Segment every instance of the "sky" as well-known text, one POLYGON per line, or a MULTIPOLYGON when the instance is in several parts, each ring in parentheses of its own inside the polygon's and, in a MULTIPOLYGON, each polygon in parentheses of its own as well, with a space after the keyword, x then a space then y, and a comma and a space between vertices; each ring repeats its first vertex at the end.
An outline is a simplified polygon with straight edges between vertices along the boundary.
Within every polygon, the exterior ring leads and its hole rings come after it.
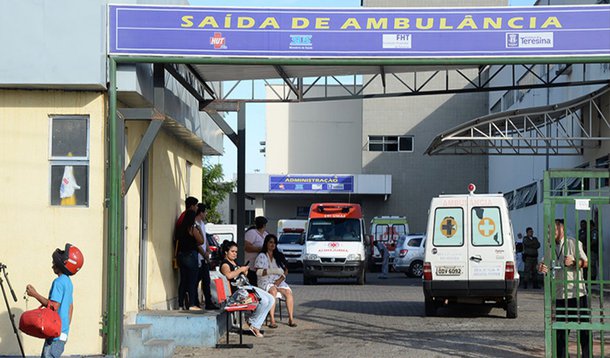
MULTIPOLYGON (((260 151, 261 147, 260 142, 266 140, 265 133, 265 104, 249 103, 246 107, 246 173, 265 172, 265 157, 260 151)), ((360 7, 360 0, 239 0, 189 0, 190 4, 194 6, 227 6, 250 7, 360 7)), ((222 163, 225 179, 230 180, 234 179, 237 171, 237 154, 236 147, 225 137, 224 142, 224 152, 223 156, 206 157, 206 162, 211 164, 222 163)), ((248 86, 242 86, 233 91, 234 97, 249 98, 251 90, 248 86)), ((529 6, 534 4, 536 0, 509 0, 509 6, 529 6)), ((229 113, 225 118, 228 124, 236 131, 237 117, 235 113, 229 113)), ((256 86, 255 91, 265 91, 262 83, 256 86)), ((262 94, 256 96, 261 98, 262 94)))

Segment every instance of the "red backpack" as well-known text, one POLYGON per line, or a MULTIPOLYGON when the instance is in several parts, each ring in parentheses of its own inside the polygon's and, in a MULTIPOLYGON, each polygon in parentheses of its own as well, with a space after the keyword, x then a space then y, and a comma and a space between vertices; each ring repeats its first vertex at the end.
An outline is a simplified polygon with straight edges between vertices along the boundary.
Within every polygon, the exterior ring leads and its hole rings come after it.
POLYGON ((40 306, 39 308, 27 311, 21 315, 19 323, 19 329, 24 333, 28 335, 40 338, 55 338, 60 336, 61 332, 61 320, 59 314, 51 307, 40 306))

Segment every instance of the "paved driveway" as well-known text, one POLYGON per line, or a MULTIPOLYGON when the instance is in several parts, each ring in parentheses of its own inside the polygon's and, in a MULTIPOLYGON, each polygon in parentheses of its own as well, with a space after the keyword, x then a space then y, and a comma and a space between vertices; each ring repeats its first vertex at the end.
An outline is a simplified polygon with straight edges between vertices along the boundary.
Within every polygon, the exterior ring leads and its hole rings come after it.
MULTIPOLYGON (((296 318, 299 327, 294 328, 288 327, 286 316, 278 329, 265 329, 265 338, 258 339, 251 336, 244 336, 247 343, 254 343, 254 349, 236 349, 230 350, 178 348, 175 357, 382 357, 539 357, 544 353, 543 290, 527 290, 519 292, 519 319, 506 319, 504 310, 463 305, 439 310, 439 317, 424 317, 423 295, 420 280, 407 278, 404 274, 392 273, 389 280, 378 280, 375 274, 368 274, 366 286, 356 286, 354 281, 323 279, 316 286, 303 286, 300 272, 289 275, 288 281, 297 299, 296 318)), ((232 342, 237 342, 238 335, 231 335, 232 342)))

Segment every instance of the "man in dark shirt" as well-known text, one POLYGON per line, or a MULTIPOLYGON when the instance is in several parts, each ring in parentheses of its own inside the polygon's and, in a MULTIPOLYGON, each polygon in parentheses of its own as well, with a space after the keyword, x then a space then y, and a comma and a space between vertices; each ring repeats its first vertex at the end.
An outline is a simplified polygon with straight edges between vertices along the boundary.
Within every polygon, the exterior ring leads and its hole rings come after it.
POLYGON ((523 239, 523 251, 524 271, 524 275, 523 288, 527 288, 528 282, 532 282, 534 289, 539 289, 537 269, 538 261, 538 250, 540 247, 540 243, 537 238, 533 236, 533 230, 530 226, 526 230, 526 235, 523 239))

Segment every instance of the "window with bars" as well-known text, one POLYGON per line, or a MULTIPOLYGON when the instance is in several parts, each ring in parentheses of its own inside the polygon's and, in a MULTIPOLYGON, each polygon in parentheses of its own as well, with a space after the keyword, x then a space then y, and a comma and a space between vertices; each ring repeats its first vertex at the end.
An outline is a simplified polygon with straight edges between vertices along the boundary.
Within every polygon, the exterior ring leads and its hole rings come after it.
POLYGON ((515 191, 514 204, 514 208, 517 209, 537 204, 538 183, 534 181, 534 183, 518 189, 515 191))
POLYGON ((505 192, 503 195, 507 202, 508 208, 510 210, 516 209, 515 208, 514 202, 515 194, 514 196, 514 191, 508 191, 510 192, 505 192))
POLYGON ((413 136, 369 136, 368 141, 368 151, 385 152, 413 152, 414 145, 413 144, 413 136))
POLYGON ((89 162, 89 116, 51 116, 49 124, 50 130, 49 150, 50 178, 50 200, 52 206, 88 206, 89 162))

